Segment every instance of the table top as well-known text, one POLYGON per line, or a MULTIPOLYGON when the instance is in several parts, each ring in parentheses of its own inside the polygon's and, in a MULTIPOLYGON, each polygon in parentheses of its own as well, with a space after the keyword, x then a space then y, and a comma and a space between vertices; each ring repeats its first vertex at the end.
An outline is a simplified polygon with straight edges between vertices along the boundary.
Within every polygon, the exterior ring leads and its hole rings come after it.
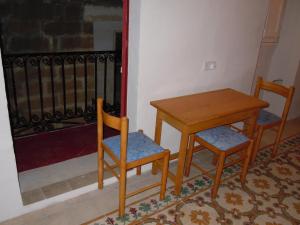
POLYGON ((202 122, 232 114, 250 110, 255 109, 268 107, 268 103, 264 101, 235 90, 227 88, 229 89, 224 89, 207 92, 200 93, 189 95, 154 101, 151 101, 150 104, 159 110, 165 113, 179 121, 187 125, 191 125, 204 121, 202 122))

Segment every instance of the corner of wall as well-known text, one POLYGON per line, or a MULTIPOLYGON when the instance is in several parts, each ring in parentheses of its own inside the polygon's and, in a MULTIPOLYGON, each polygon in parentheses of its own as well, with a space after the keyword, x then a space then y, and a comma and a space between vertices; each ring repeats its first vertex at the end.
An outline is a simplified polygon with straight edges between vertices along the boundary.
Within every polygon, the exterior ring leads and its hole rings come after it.
POLYGON ((0 171, 2 171, 0 178, 0 185, 1 189, 0 194, 0 221, 3 221, 14 216, 15 213, 23 206, 20 191, 18 180, 18 176, 16 166, 16 162, 14 153, 13 144, 10 127, 6 96, 1 55, 0 56, 0 125, 1 123, 0 132, 0 171))
POLYGON ((136 130, 138 125, 138 96, 139 98, 138 90, 139 84, 138 86, 139 74, 139 55, 140 48, 139 44, 140 36, 140 15, 141 1, 130 1, 129 8, 129 25, 128 62, 128 71, 127 104, 127 115, 130 121, 129 130, 132 131, 136 130))

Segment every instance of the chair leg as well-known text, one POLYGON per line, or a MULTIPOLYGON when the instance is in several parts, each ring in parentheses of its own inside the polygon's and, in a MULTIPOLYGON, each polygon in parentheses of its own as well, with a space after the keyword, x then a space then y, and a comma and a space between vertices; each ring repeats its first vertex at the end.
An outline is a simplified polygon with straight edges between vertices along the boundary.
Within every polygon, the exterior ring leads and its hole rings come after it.
POLYGON ((217 195, 218 189, 220 184, 222 173, 224 168, 225 156, 225 152, 222 152, 219 157, 218 163, 217 166, 216 174, 214 182, 212 189, 211 196, 212 199, 215 199, 217 195))
MULTIPOLYGON (((141 175, 141 166, 138 166, 136 169, 136 174, 137 176, 141 175)), ((140 129, 137 131, 143 133, 143 131, 144 130, 140 129)))
POLYGON ((245 180, 247 175, 249 164, 251 159, 251 155, 253 147, 253 142, 251 139, 249 146, 245 150, 246 152, 244 161, 242 170, 241 171, 240 179, 242 184, 246 183, 245 182, 245 180))
POLYGON ((188 177, 190 173, 191 163, 192 163, 194 146, 195 142, 195 135, 193 134, 191 135, 190 136, 189 145, 186 157, 185 168, 184 175, 188 177))
POLYGON ((277 153, 279 145, 283 131, 284 127, 284 125, 281 125, 278 132, 277 133, 276 137, 275 142, 272 149, 272 157, 275 157, 277 153))
POLYGON ((137 176, 141 175, 141 166, 138 166, 136 169, 136 175, 139 175, 137 176))
POLYGON ((126 194, 126 184, 127 180, 126 175, 126 168, 120 168, 120 172, 119 189, 119 217, 124 216, 125 212, 125 208, 126 194))
POLYGON ((152 164, 152 171, 151 171, 153 175, 156 175, 158 172, 157 163, 155 160, 152 164))
POLYGON ((251 158, 251 163, 254 163, 255 160, 259 149, 260 145, 264 130, 263 127, 259 127, 257 135, 253 149, 252 157, 251 158))
POLYGON ((218 158, 220 156, 217 154, 215 154, 213 155, 212 164, 216 166, 218 162, 218 158))
POLYGON ((98 189, 103 189, 103 182, 104 166, 104 153, 103 148, 100 148, 98 151, 98 189))
POLYGON ((161 180, 161 187, 160 196, 160 200, 163 200, 165 197, 166 187, 168 174, 169 164, 170 152, 168 151, 165 155, 163 159, 163 168, 161 180))

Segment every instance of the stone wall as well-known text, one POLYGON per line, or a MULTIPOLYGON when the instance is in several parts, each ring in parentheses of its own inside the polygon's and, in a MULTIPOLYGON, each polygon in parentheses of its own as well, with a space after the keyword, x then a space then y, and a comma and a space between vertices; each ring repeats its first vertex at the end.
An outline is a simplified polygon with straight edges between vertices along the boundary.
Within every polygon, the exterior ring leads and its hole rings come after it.
MULTIPOLYGON (((64 52, 100 50, 94 48, 93 22, 98 21, 122 21, 122 0, 17 0, 0 0, 0 14, 2 50, 4 54, 33 53, 64 52)), ((24 68, 17 68, 15 71, 15 80, 20 114, 25 117, 28 113, 26 86, 24 74, 24 68)), ((29 67, 28 74, 32 113, 39 114, 40 106, 40 92, 37 71, 37 67, 29 67)), ((52 93, 49 66, 41 65, 43 100, 45 112, 51 112, 52 106, 52 93)), ((66 63, 65 70, 67 109, 74 109, 74 78, 73 65, 66 63)), ((63 99, 61 66, 58 65, 54 67, 55 95, 56 109, 62 112, 63 104, 63 99)), ((83 63, 76 64, 77 76, 77 89, 78 107, 83 108, 84 104, 84 67, 83 63)), ((88 101, 90 106, 95 94, 95 79, 94 63, 89 63, 87 67, 88 83, 88 101)), ((98 84, 98 88, 97 92, 98 96, 103 96, 103 63, 99 63, 97 76, 98 84)), ((12 110, 14 107, 14 103, 11 74, 7 69, 9 89, 8 87, 12 110)), ((110 62, 107 67, 109 75, 108 78, 108 88, 112 88, 114 80, 111 76, 114 72, 112 63, 110 62)), ((108 101, 112 102, 112 93, 108 92, 108 101)))
MULTIPOLYGON (((85 0, 79 1, 73 0, 2 0, 0 3, 0 18, 2 30, 2 44, 4 53, 47 52, 70 51, 93 50, 93 18, 85 16, 85 8, 91 8, 101 6, 105 8, 120 8, 122 4, 122 0, 85 0)), ((105 16, 98 15, 98 19, 105 19, 105 16)), ((114 19, 121 19, 114 17, 114 19)))

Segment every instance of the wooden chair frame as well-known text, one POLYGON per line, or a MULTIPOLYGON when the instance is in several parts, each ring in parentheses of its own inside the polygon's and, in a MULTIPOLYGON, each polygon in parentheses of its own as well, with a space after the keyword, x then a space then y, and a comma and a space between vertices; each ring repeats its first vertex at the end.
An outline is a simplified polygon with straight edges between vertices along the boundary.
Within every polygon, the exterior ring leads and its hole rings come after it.
POLYGON ((98 188, 103 190, 103 184, 104 170, 107 169, 119 180, 119 216, 123 216, 125 212, 125 203, 126 199, 149 189, 159 186, 161 186, 160 197, 161 200, 165 198, 166 186, 168 171, 170 152, 169 150, 165 150, 160 153, 156 154, 137 160, 131 162, 127 162, 127 149, 128 127, 128 118, 126 117, 118 118, 113 116, 106 113, 102 110, 103 105, 103 101, 100 97, 97 100, 97 113, 98 121, 97 125, 98 153, 98 188), (137 175, 141 175, 141 166, 155 161, 160 159, 163 163, 162 176, 161 181, 145 187, 139 189, 128 194, 126 194, 127 171, 137 167, 137 175), (120 147, 120 159, 114 154, 112 150, 107 147, 103 142, 103 124, 120 131, 120 136, 121 140, 120 147), (114 162, 114 165, 109 165, 104 159, 104 151, 108 154, 114 162), (120 175, 115 172, 113 168, 119 167, 120 171, 120 175))
POLYGON ((243 162, 243 167, 240 175, 241 183, 244 184, 246 177, 249 165, 251 159, 251 155, 253 146, 253 141, 251 140, 239 145, 232 148, 226 151, 222 151, 194 134, 190 136, 189 144, 189 148, 187 153, 187 157, 185 171, 185 176, 189 176, 190 172, 191 164, 197 169, 214 180, 214 181, 211 193, 211 198, 214 199, 216 198, 218 190, 221 180, 222 173, 225 168, 233 165, 239 163, 243 162), (207 149, 213 152, 218 157, 213 159, 217 159, 216 172, 215 176, 211 175, 209 171, 197 164, 192 162, 193 154, 194 152, 198 152, 204 149, 207 149), (226 158, 231 155, 236 154, 234 153, 239 153, 239 157, 234 159, 229 159, 229 162, 225 163, 226 158), (201 143, 200 145, 195 147, 195 142, 201 143))
POLYGON ((268 129, 275 131, 277 133, 276 136, 274 143, 272 145, 272 157, 274 157, 277 153, 278 148, 287 118, 288 114, 292 101, 292 100, 294 93, 295 88, 293 86, 289 87, 286 87, 282 85, 271 82, 264 81, 261 76, 258 76, 257 82, 255 90, 254 95, 256 98, 260 98, 259 97, 261 90, 263 90, 274 93, 283 97, 286 99, 285 102, 280 121, 275 122, 270 124, 262 125, 256 125, 256 138, 253 151, 252 158, 252 163, 255 161, 262 137, 265 130, 268 129))

